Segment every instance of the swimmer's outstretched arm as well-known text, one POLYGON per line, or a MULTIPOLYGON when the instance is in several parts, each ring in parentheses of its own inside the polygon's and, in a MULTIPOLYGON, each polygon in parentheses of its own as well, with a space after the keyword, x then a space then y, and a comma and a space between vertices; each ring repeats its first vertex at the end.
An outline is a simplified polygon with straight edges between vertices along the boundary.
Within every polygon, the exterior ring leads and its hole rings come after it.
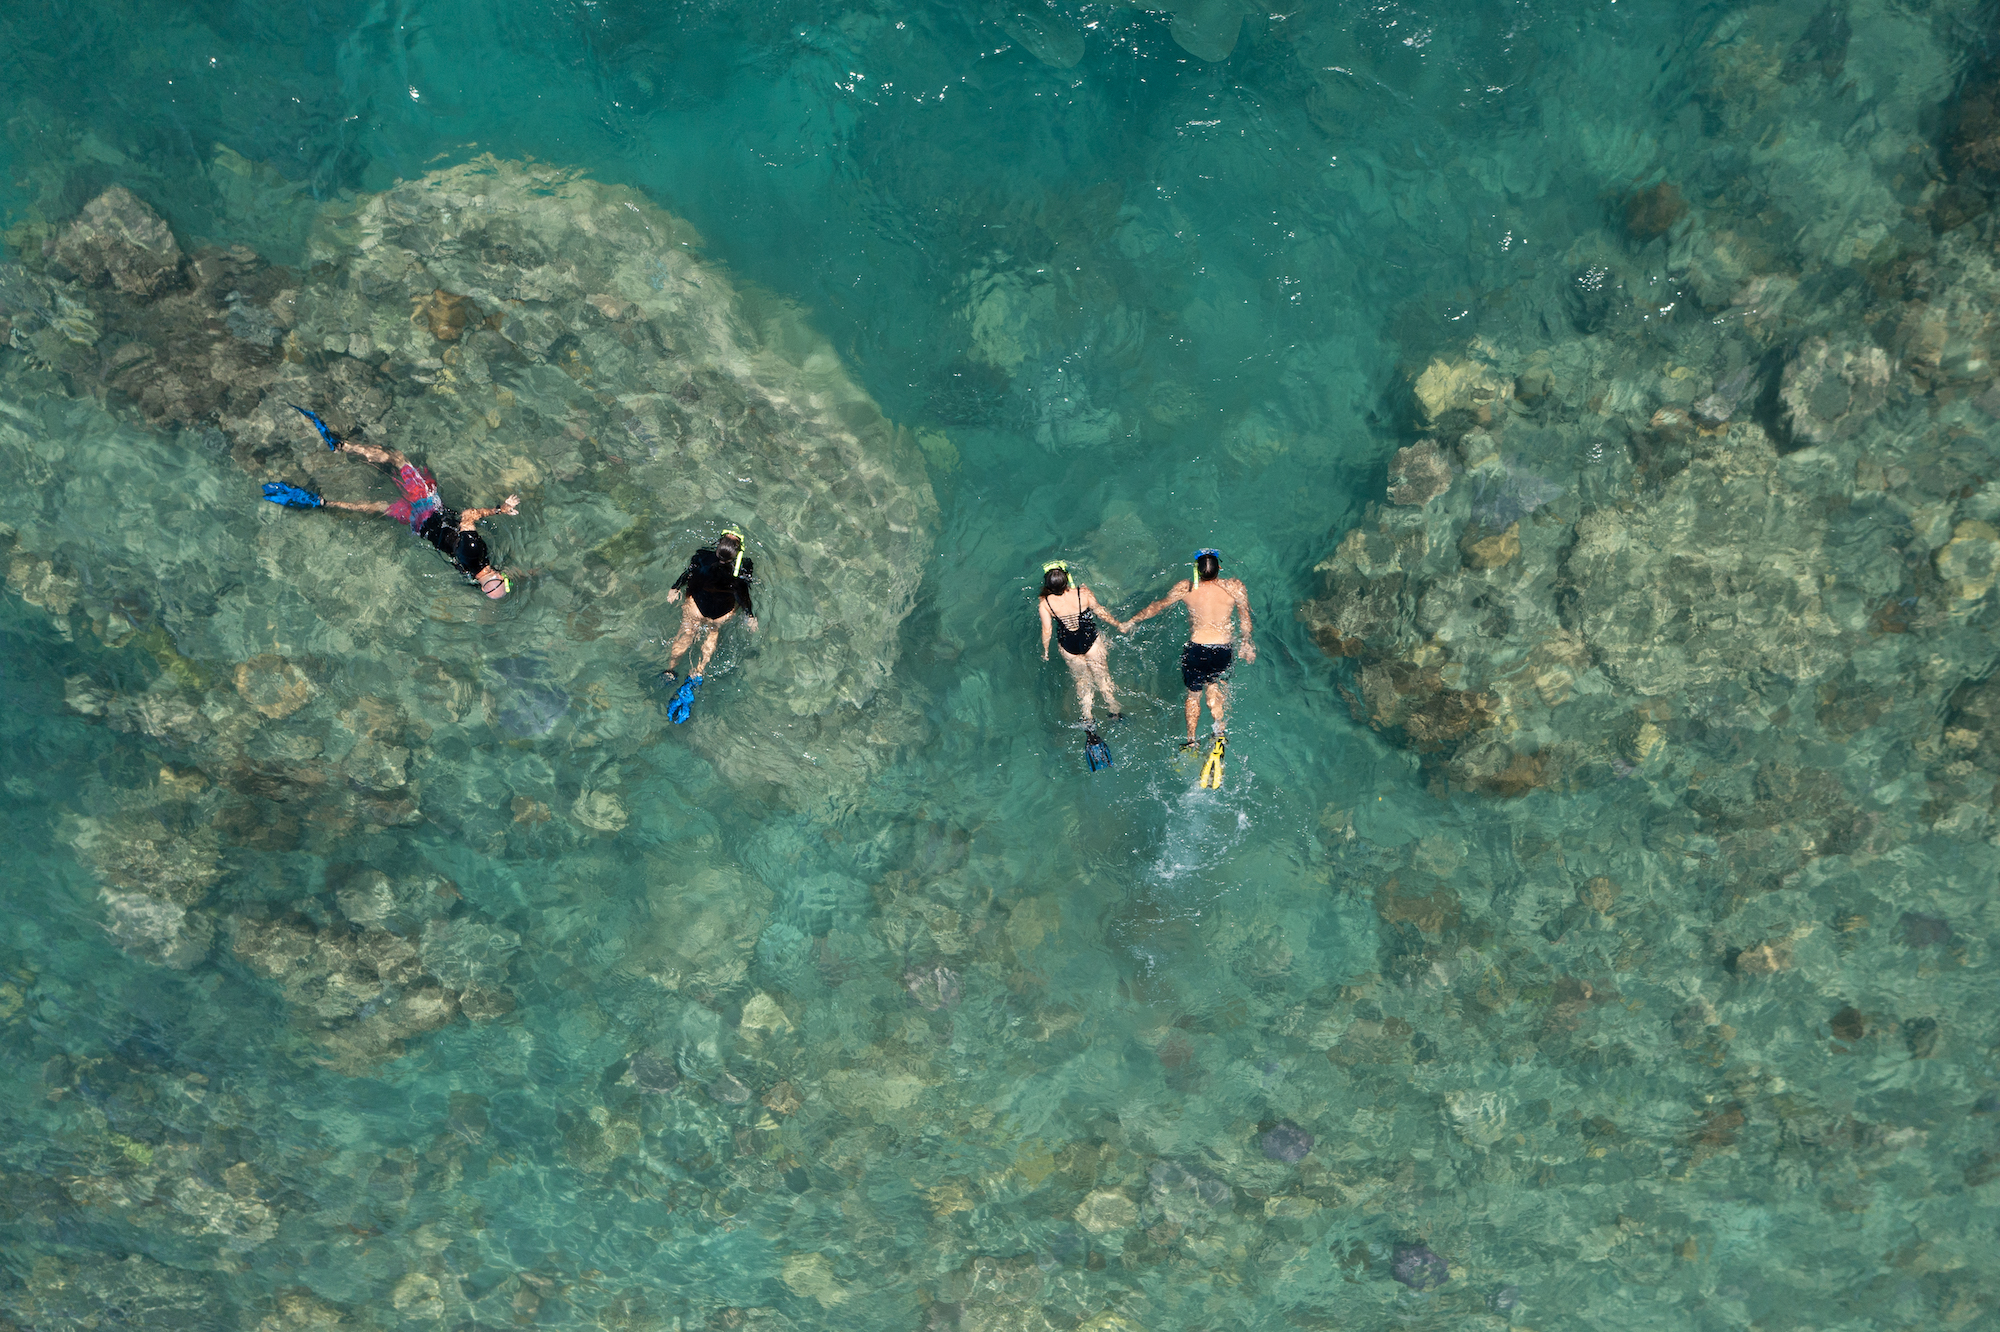
POLYGON ((1229 595, 1240 617, 1242 630, 1241 641, 1241 650, 1246 663, 1255 663, 1256 649, 1252 636, 1253 629, 1251 609, 1245 584, 1240 580, 1224 580, 1224 588, 1229 595))
POLYGON ((1128 632, 1131 622, 1121 622, 1098 600, 1090 589, 1082 587, 1080 601, 1084 607, 1093 610, 1099 618, 1110 624, 1122 632, 1128 632))
POLYGON ((1180 580, 1166 597, 1154 602, 1136 614, 1120 628, 1122 632, 1128 632, 1132 626, 1152 617, 1178 601, 1184 600, 1191 589, 1190 580, 1180 580))
POLYGON ((510 494, 498 507, 484 508, 467 508, 460 513, 459 531, 472 531, 477 522, 485 518, 499 515, 512 516, 517 515, 520 496, 510 494))

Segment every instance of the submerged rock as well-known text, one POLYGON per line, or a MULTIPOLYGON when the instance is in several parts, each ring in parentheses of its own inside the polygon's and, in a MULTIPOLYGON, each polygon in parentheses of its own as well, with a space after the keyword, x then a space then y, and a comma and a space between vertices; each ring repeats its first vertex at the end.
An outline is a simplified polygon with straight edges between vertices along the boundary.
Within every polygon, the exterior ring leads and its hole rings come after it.
POLYGON ((265 654, 240 664, 235 671, 235 687, 244 700, 267 718, 280 719, 290 716, 308 703, 316 691, 310 679, 294 664, 275 655, 265 654))
POLYGON ((1699 459, 1671 481, 1657 499, 1628 513, 1606 508, 1587 515, 1576 526, 1576 543, 1563 563, 1563 578, 1572 601, 1568 618, 1608 672, 1642 696, 1655 696, 1697 689, 1756 670, 1773 670, 1803 682, 1832 672, 1845 654, 1840 628, 1826 612, 1819 587, 1825 520, 1811 496, 1785 483, 1770 443, 1753 426, 1731 430, 1728 444, 1699 459))
POLYGON ((1904 912, 1900 919, 1905 945, 1912 948, 1920 949, 1949 943, 1955 937, 1945 918, 1924 913, 1904 912))
POLYGON ((1450 489, 1452 472, 1449 462, 1443 457, 1434 440, 1425 439, 1399 450, 1389 469, 1388 499, 1391 504, 1421 506, 1450 489))
POLYGON ((1888 357, 1878 346, 1833 346, 1824 338, 1810 338, 1785 368, 1780 393, 1786 423, 1797 445, 1822 444, 1854 433, 1884 403, 1892 376, 1888 357))
POLYGON ((1314 1145, 1314 1135, 1285 1119, 1260 1135, 1259 1144, 1266 1158, 1295 1165, 1310 1153, 1314 1145))
POLYGON ((904 987, 921 1007, 932 1011, 956 1005, 962 994, 962 986, 958 972, 940 964, 925 968, 914 968, 904 974, 904 987))
POLYGON ((1629 236, 1643 243, 1666 234, 1687 213, 1687 204, 1679 189, 1672 182, 1662 181, 1637 191, 1627 198, 1624 211, 1625 228, 1629 236))
POLYGON ((148 297, 169 283, 177 273, 183 257, 175 236, 160 216, 123 186, 113 186, 86 205, 81 214, 52 246, 52 259, 87 285, 108 281, 121 292, 148 297))
POLYGON ((673 1092, 680 1083, 680 1075, 670 1060, 650 1051, 641 1051, 630 1058, 626 1076, 640 1091, 652 1095, 663 1095, 673 1092))
POLYGON ((494 717, 501 729, 519 738, 535 738, 548 735, 569 711, 570 697, 549 680, 547 662, 537 655, 523 655, 495 661, 491 667, 503 683, 496 693, 493 708, 494 717))
POLYGON ((1394 1280, 1415 1291, 1427 1291, 1443 1285, 1449 1280, 1449 1269, 1445 1261, 1423 1244, 1400 1244, 1394 1248, 1391 1265, 1391 1275, 1394 1280))
POLYGON ((328 1051, 334 1068, 357 1075, 380 1062, 402 1056, 407 1039, 446 1025, 462 1015, 480 1021, 510 1012, 514 1001, 501 987, 506 960, 518 942, 512 934, 470 918, 430 921, 421 943, 381 928, 320 927, 298 915, 267 917, 245 914, 231 921, 231 950, 254 972, 278 983, 296 1018, 328 1051))

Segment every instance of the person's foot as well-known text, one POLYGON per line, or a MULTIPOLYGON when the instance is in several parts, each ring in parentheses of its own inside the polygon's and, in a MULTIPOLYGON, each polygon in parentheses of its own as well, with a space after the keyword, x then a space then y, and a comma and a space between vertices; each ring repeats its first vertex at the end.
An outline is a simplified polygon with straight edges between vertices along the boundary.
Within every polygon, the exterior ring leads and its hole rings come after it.
POLYGON ((1197 739, 1191 736, 1185 741, 1180 744, 1179 749, 1184 751, 1193 749, 1197 743, 1197 739))
POLYGON ((1117 711, 1112 711, 1108 716, 1108 722, 1118 722, 1123 720, 1124 713, 1117 711))

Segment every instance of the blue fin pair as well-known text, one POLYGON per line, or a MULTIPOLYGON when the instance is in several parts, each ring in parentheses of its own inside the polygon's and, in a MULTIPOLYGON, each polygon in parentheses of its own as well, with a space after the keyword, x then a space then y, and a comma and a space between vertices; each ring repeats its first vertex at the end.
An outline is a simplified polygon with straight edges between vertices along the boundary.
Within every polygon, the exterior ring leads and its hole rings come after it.
POLYGON ((702 683, 703 677, 699 675, 692 675, 682 683, 670 701, 667 709, 670 721, 676 724, 685 724, 690 720, 691 708, 696 688, 702 683))
POLYGON ((1086 750, 1086 757, 1089 768, 1092 773, 1113 767, 1113 758, 1107 746, 1095 730, 1086 730, 1087 745, 1086 750))
POLYGON ((324 502, 321 496, 290 484, 281 482, 265 482, 262 488, 263 497, 268 501, 288 507, 307 508, 323 507, 324 502))
POLYGON ((306 418, 315 429, 330 451, 337 451, 343 441, 331 431, 329 427, 313 412, 297 405, 287 403, 296 411, 306 418))

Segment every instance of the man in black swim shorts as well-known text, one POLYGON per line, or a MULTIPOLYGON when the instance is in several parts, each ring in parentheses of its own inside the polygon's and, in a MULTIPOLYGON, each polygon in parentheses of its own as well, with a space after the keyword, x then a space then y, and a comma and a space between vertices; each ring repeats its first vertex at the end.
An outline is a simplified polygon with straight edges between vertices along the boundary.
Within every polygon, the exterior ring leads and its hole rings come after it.
POLYGON ((1233 616, 1241 615, 1241 653, 1246 664, 1255 660, 1251 613, 1245 586, 1240 580, 1220 577, 1219 551, 1204 548, 1196 552, 1192 579, 1179 581, 1166 597, 1142 609, 1123 627, 1127 630, 1177 602, 1185 602, 1190 615, 1190 637, 1181 654, 1182 675, 1187 689, 1186 714, 1188 737, 1184 749, 1195 744, 1201 702, 1205 696, 1217 738, 1225 733, 1226 692, 1224 683, 1235 661, 1233 616))
POLYGON ((669 680, 676 678, 675 666, 700 632, 706 634, 692 677, 702 677, 715 650, 720 629, 739 608, 745 613, 747 626, 754 632, 759 628, 750 597, 754 563, 743 553, 743 534, 725 529, 712 546, 696 550, 667 597, 670 604, 681 599, 684 590, 687 595, 679 630, 670 648, 668 665, 663 674, 669 680))

